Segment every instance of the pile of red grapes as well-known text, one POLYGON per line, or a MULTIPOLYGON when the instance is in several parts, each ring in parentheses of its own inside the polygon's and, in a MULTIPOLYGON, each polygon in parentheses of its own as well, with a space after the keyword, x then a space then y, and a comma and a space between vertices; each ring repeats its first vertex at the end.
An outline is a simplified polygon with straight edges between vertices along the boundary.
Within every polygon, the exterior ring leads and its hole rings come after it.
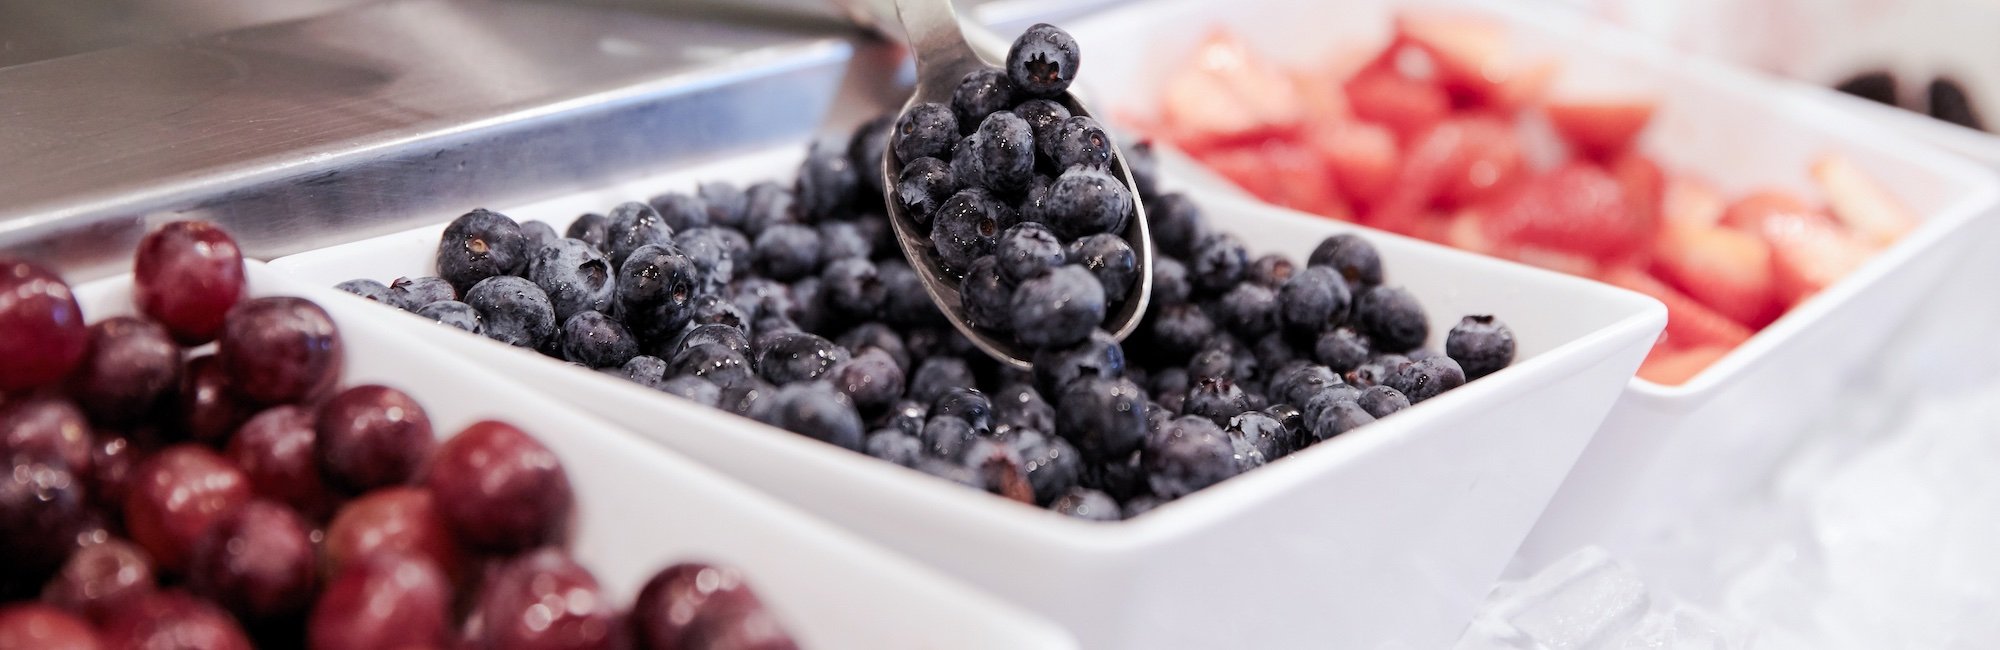
POLYGON ((0 462, 0 645, 0 649, 191 648, 359 648, 576 649, 795 648, 787 633, 733 570, 698 564, 675 564, 650 579, 628 612, 604 596, 595 577, 563 550, 574 504, 569 481, 557 457, 530 435, 504 422, 482 421, 439 441, 422 405, 400 390, 381 385, 339 386, 344 357, 340 332, 319 305, 294 297, 246 298, 243 259, 233 239, 210 223, 179 221, 148 235, 137 253, 132 294, 139 314, 87 324, 67 284, 48 270, 27 262, 0 261, 0 462))

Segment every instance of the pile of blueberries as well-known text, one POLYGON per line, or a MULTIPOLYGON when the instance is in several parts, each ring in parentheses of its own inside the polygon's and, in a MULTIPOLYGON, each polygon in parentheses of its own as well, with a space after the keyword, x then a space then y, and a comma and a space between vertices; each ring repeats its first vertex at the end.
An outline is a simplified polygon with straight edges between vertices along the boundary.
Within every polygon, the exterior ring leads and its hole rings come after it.
POLYGON ((1075 78, 1081 53, 1071 36, 1054 26, 1042 24, 1030 28, 1010 49, 1006 70, 984 68, 968 73, 947 103, 931 102, 912 105, 897 121, 889 145, 901 165, 892 201, 931 244, 926 253, 957 286, 967 322, 996 336, 1010 336, 1030 350, 1070 347, 1087 338, 1123 300, 1135 299, 1140 260, 1131 243, 1120 237, 1135 212, 1133 194, 1118 177, 1113 141, 1092 117, 1072 114, 1061 101, 1075 78))
MULTIPOLYGON (((1126 158, 1156 246, 1150 307, 1126 346, 1093 325, 1035 346, 1031 373, 986 358, 946 322, 891 238, 869 162, 883 160, 884 148, 911 143, 885 116, 860 127, 844 149, 813 145, 790 187, 764 181, 741 191, 726 183, 702 183, 695 194, 671 193, 580 217, 561 238, 548 226, 477 209, 449 224, 436 253, 440 277, 350 281, 341 288, 443 322, 969 486, 1092 520, 1127 518, 1405 408, 1510 365, 1516 348, 1512 332, 1491 315, 1467 316, 1448 333, 1443 352, 1426 348, 1430 321, 1410 293, 1386 283, 1377 250, 1362 237, 1344 233, 1324 240, 1301 265, 1279 254, 1252 257, 1238 237, 1211 227, 1198 206, 1184 195, 1156 191, 1151 149, 1142 142, 1126 158)), ((1003 238, 965 258, 972 284, 1027 287, 1075 268, 1078 284, 1100 285, 1102 267, 1031 234, 1016 247, 1003 238)), ((979 188, 943 195, 932 220, 935 233, 959 196, 972 212, 1007 209, 979 188)), ((1022 332, 1059 330, 1038 314, 1022 332)), ((1099 167, 1078 164, 1063 172, 1089 178, 1099 167)), ((1004 101, 979 114, 993 124, 1004 101)), ((1016 81, 986 74, 989 84, 1016 81)))
POLYGON ((652 577, 627 613, 564 548, 575 502, 561 461, 531 435, 507 423, 483 420, 440 440, 423 406, 401 390, 381 385, 340 386, 345 354, 340 332, 323 308, 301 297, 246 297, 242 255, 229 235, 205 222, 176 222, 148 235, 141 243, 132 284, 138 315, 108 318, 87 326, 66 283, 32 263, 0 262, 0 387, 0 558, 0 648, 314 648, 330 650, 400 647, 525 648, 792 648, 791 639, 735 571, 701 564, 675 564, 652 577), (551 596, 568 606, 549 609, 551 596))

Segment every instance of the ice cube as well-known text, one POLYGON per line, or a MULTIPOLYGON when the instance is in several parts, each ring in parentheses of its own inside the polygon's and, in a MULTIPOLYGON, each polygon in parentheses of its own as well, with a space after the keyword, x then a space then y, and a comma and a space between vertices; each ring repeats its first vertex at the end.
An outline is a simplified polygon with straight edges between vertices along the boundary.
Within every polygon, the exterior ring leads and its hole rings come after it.
POLYGON ((1714 615, 1683 604, 1664 612, 1656 612, 1647 616, 1643 623, 1623 642, 1622 650, 1734 650, 1745 647, 1742 632, 1714 615))
POLYGON ((1611 557, 1603 548, 1593 546, 1578 550, 1507 591, 1503 601, 1493 604, 1494 615, 1528 638, 1552 650, 1577 650, 1589 648, 1612 648, 1639 625, 1648 611, 1650 600, 1645 584, 1637 574, 1611 557))

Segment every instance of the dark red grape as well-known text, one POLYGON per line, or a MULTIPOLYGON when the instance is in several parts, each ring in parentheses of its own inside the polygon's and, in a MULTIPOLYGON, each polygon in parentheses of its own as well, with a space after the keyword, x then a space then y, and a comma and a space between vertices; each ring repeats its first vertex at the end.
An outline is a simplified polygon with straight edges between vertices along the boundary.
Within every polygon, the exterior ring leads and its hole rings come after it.
POLYGON ((0 594, 39 587, 77 545, 78 535, 94 524, 83 481, 57 464, 32 463, 13 465, 0 477, 0 594))
POLYGON ((325 545, 329 573, 338 574, 347 564, 384 552, 415 555, 428 559, 448 574, 457 574, 461 566, 461 556, 457 544, 438 515, 432 495, 427 490, 411 487, 389 487, 370 492, 342 506, 327 530, 325 545))
POLYGON ((592 574, 557 548, 543 548, 521 556, 509 562, 482 587, 477 602, 478 627, 469 635, 488 648, 519 650, 578 650, 610 648, 616 611, 592 574))
POLYGON ((159 448, 158 435, 149 429, 137 429, 129 432, 99 431, 93 436, 91 450, 91 498, 99 507, 115 513, 122 509, 130 477, 139 464, 159 448))
POLYGON ((316 453, 321 473, 333 484, 354 493, 409 482, 427 459, 436 445, 431 424, 424 409, 413 398, 399 390, 379 385, 363 385, 347 389, 320 406, 316 421, 316 453))
POLYGON ((322 308, 306 299, 294 297, 265 297, 246 301, 230 310, 221 335, 218 356, 230 385, 238 395, 255 404, 270 405, 305 402, 328 393, 338 380, 343 363, 341 339, 333 321, 322 308))
POLYGON ((179 424, 183 433, 192 439, 217 446, 223 444, 232 433, 254 413, 229 387, 229 380, 218 357, 214 355, 206 355, 189 360, 185 367, 177 397, 179 424))
POLYGON ((134 267, 133 298, 140 311, 163 326, 183 345, 198 345, 214 340, 222 330, 226 313, 244 296, 245 284, 243 258, 237 245, 227 233, 212 223, 197 221, 182 221, 168 224, 146 236, 138 246, 134 267))
POLYGON ((287 507, 273 501, 253 500, 216 520, 193 549, 188 573, 192 591, 209 598, 247 620, 264 620, 302 612, 311 601, 316 580, 317 561, 309 523, 287 507))
POLYGON ((23 602, 0 607, 0 650, 107 650, 112 647, 104 643, 86 621, 70 613, 46 604, 23 602))
POLYGON ((107 648, 191 650, 252 650, 253 646, 235 619, 213 604, 182 591, 169 589, 147 593, 112 611, 101 630, 107 648))
POLYGON ((92 324, 87 351, 70 381, 70 393, 95 421, 115 425, 129 424, 149 416, 178 385, 181 368, 181 349, 162 326, 135 317, 119 316, 92 324))
POLYGON ((295 405, 282 405, 265 410, 244 423, 230 440, 225 454, 245 475, 256 495, 287 504, 312 521, 324 521, 332 512, 338 499, 322 481, 314 451, 315 437, 313 410, 295 405))
POLYGON ((447 526, 461 543, 504 554, 558 542, 567 528, 573 504, 571 488, 563 468, 556 456, 532 437, 509 424, 486 420, 471 426, 440 445, 425 479, 447 526))
POLYGON ((82 411, 70 402, 57 397, 42 396, 22 399, 0 406, 0 458, 8 467, 30 464, 44 464, 62 468, 77 476, 88 477, 92 465, 91 429, 82 411))
POLYGON ((683 563, 668 567, 657 574, 643 586, 635 601, 630 618, 636 646, 641 650, 730 647, 779 649, 795 647, 786 633, 735 570, 697 563, 683 563))
POLYGON ((128 541, 120 539, 109 539, 85 546, 73 552, 53 579, 45 587, 41 596, 45 601, 100 623, 104 622, 111 612, 129 604, 131 600, 154 590, 156 585, 152 564, 140 548, 128 541))
POLYGON ((82 358, 89 336, 81 311, 68 286, 53 272, 34 264, 18 261, 0 261, 0 358, 8 361, 0 366, 0 394, 54 384, 67 375, 82 358))
POLYGON ((206 448, 191 444, 181 444, 164 449, 142 463, 130 480, 123 510, 127 529, 132 539, 150 554, 163 573, 178 574, 186 566, 192 549, 214 522, 250 500, 251 490, 246 477, 227 460, 206 448))
POLYGON ((308 624, 309 645, 316 650, 370 650, 393 647, 445 647, 452 634, 449 621, 452 601, 451 586, 444 574, 429 561, 416 556, 387 552, 368 556, 348 565, 331 581, 314 606, 308 624))

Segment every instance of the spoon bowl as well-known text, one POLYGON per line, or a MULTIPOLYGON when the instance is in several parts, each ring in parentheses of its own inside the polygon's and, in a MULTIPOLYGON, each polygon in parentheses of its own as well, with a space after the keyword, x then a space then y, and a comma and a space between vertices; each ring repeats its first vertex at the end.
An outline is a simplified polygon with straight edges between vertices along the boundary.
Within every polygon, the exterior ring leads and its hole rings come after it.
MULTIPOLYGON (((902 205, 897 196, 897 182, 903 167, 892 147, 885 147, 881 170, 886 208, 898 243, 925 288, 948 320, 980 349, 997 360, 1023 369, 1030 368, 1033 352, 1010 337, 975 327, 966 316, 960 294, 960 281, 946 271, 927 234, 902 205)), ((969 72, 1000 68, 981 57, 968 42, 949 0, 897 0, 896 7, 916 62, 916 84, 911 97, 900 112, 904 113, 923 102, 949 103, 956 88, 969 72)), ((1117 143, 1112 142, 1110 173, 1126 187, 1133 200, 1133 210, 1120 236, 1133 248, 1137 261, 1135 285, 1124 301, 1113 303, 1101 328, 1121 342, 1136 329, 1150 300, 1153 250, 1144 207, 1117 143)), ((1092 115, 1070 92, 1054 99, 1076 116, 1092 115)))

